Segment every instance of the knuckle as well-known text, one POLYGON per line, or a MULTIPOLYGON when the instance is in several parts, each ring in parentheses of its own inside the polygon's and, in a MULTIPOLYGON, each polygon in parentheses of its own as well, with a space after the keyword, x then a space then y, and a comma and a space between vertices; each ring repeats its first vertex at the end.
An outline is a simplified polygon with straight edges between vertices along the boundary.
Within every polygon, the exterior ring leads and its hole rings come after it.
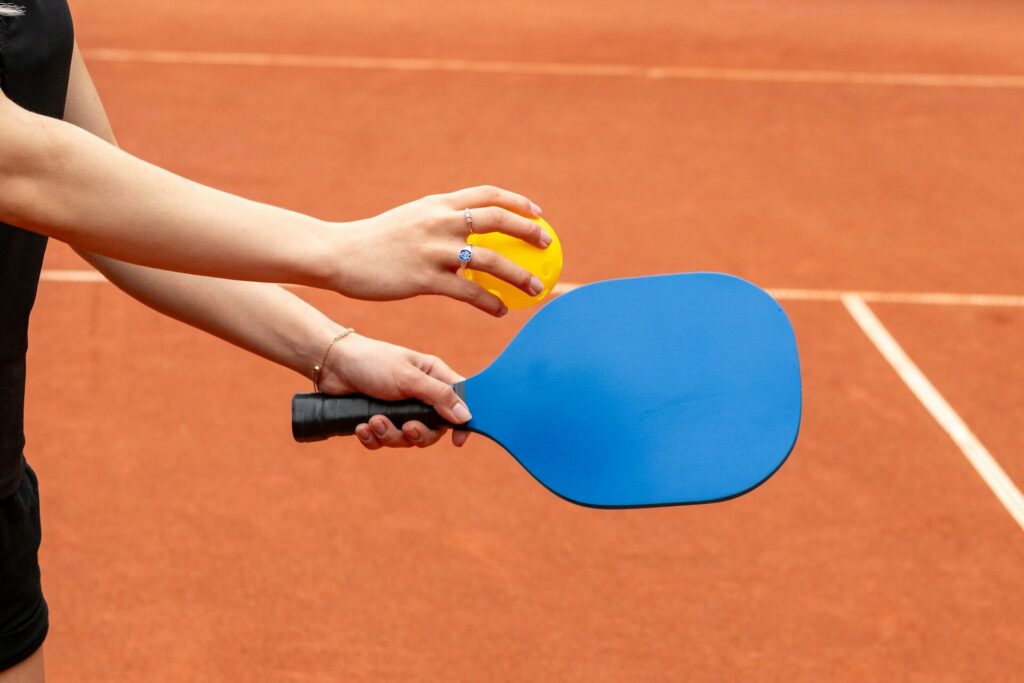
POLYGON ((483 193, 488 203, 494 204, 500 199, 501 195, 500 189, 493 185, 488 184, 482 187, 483 193))
POLYGON ((438 370, 447 370, 447 366, 445 362, 438 357, 434 356, 428 356, 427 361, 431 370, 437 371, 438 370))
POLYGON ((456 275, 452 275, 451 285, 444 292, 452 297, 461 301, 471 301, 473 291, 471 287, 473 283, 466 279, 456 275))
POLYGON ((444 277, 443 291, 447 295, 459 298, 465 298, 470 292, 473 282, 464 276, 449 272, 444 277))
POLYGON ((416 374, 408 370, 405 370, 398 374, 395 380, 396 389, 404 396, 410 396, 415 390, 417 382, 416 381, 416 374))
POLYGON ((411 289, 415 294, 420 295, 433 294, 437 293, 438 287, 435 279, 426 275, 417 275, 410 278, 410 285, 411 289))
MULTIPOLYGON (((424 258, 438 264, 447 264, 452 262, 453 256, 453 252, 451 244, 440 240, 432 244, 424 250, 424 258)), ((430 274, 431 278, 435 274, 431 272, 430 274)))
POLYGON ((471 294, 468 290, 461 286, 457 286, 446 292, 446 294, 457 301, 466 302, 472 302, 471 294))
POLYGON ((431 294, 438 293, 443 289, 443 285, 439 280, 437 273, 423 273, 415 276, 412 280, 415 291, 421 294, 431 294))
POLYGON ((428 212, 424 214, 423 220, 429 227, 435 230, 442 230, 450 226, 452 222, 451 212, 443 206, 438 204, 432 206, 428 212))
POLYGON ((434 209, 439 210, 443 207, 444 199, 443 195, 435 194, 432 194, 422 197, 417 203, 425 209, 434 209))
POLYGON ((475 290, 473 300, 482 306, 489 308, 491 303, 491 295, 486 291, 479 287, 475 290))
POLYGON ((488 309, 487 302, 488 293, 475 283, 465 280, 465 285, 463 286, 461 299, 465 302, 483 309, 488 309))
POLYGON ((487 270, 493 268, 495 264, 495 256, 493 252, 483 249, 474 250, 473 259, 478 270, 482 269, 487 270))

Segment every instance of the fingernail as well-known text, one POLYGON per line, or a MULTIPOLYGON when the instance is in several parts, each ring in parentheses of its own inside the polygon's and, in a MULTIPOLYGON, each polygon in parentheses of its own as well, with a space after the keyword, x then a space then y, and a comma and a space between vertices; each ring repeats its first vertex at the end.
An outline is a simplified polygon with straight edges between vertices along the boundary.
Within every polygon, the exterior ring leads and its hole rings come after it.
POLYGON ((460 423, 468 422, 471 418, 471 415, 467 407, 464 403, 460 402, 454 406, 452 410, 455 416, 460 423))
POLYGON ((364 443, 369 443, 371 439, 370 435, 367 431, 361 430, 357 430, 357 437, 364 443))
POLYGON ((541 242, 542 246, 546 248, 552 243, 553 239, 551 235, 547 231, 541 230, 541 242))
POLYGON ((530 284, 530 292, 532 295, 536 295, 540 294, 543 290, 544 286, 540 279, 535 276, 532 276, 530 284))
POLYGON ((383 420, 375 420, 371 422, 371 427, 375 433, 379 436, 383 437, 386 433, 387 429, 386 425, 383 420))
POLYGON ((421 434, 419 429, 415 427, 410 427, 408 430, 408 438, 413 442, 418 442, 421 438, 421 434))
POLYGON ((501 317, 505 316, 508 312, 508 308, 506 306, 502 305, 502 306, 497 313, 497 317, 501 317))
POLYGON ((542 215, 542 209, 535 203, 531 201, 530 203, 531 209, 534 215, 538 217, 542 215))

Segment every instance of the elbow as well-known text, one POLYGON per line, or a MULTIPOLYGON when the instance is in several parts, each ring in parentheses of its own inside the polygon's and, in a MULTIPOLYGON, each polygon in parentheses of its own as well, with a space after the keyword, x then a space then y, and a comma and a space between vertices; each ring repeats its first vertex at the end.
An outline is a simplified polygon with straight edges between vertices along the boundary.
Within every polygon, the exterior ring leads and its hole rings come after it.
POLYGON ((38 205, 40 193, 23 156, 11 153, 9 148, 0 154, 0 221, 15 226, 29 228, 38 205))
POLYGON ((45 210, 45 193, 36 177, 22 166, 7 163, 9 159, 0 157, 0 222, 34 231, 42 222, 42 215, 45 210))
POLYGON ((46 148, 53 144, 53 135, 47 130, 45 117, 38 116, 19 107, 8 100, 1 100, 0 105, 0 179, 14 179, 32 174, 47 152, 46 148))

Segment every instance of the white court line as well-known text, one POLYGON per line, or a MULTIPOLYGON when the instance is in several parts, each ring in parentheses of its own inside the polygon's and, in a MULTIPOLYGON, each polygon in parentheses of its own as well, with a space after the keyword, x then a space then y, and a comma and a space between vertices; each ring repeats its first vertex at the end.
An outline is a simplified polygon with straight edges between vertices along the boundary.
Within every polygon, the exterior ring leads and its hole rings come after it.
POLYGON ((945 305, 985 306, 1024 307, 1024 296, 1012 295, 973 294, 967 293, 857 291, 801 289, 772 289, 768 291, 776 298, 787 300, 805 300, 841 301, 845 296, 853 295, 870 302, 945 305))
MULTIPOLYGON (((1024 307, 1024 296, 959 293, 855 291, 820 289, 783 289, 766 290, 775 298, 781 300, 808 301, 842 301, 843 297, 853 295, 867 301, 885 303, 979 306, 1024 307)), ((554 294, 561 294, 581 286, 580 284, 561 282, 554 287, 554 294)))
POLYGON ((777 69, 723 68, 685 66, 646 66, 642 65, 417 58, 406 58, 228 52, 149 50, 95 48, 84 51, 91 61, 188 65, 212 65, 421 72, 441 72, 584 77, 604 77, 801 84, 901 86, 945 88, 1024 89, 1024 74, 887 73, 883 72, 777 69))
MULTIPOLYGON (((818 289, 768 289, 770 294, 780 300, 811 301, 842 301, 844 297, 855 296, 866 301, 887 303, 979 306, 1024 307, 1024 296, 956 293, 853 291, 818 289)), ((100 283, 108 281, 99 271, 84 269, 44 269, 41 274, 41 280, 47 282, 82 283, 100 283)), ((559 282, 554 289, 554 294, 561 294, 581 286, 579 283, 559 282)))
POLYGON ((851 294, 843 297, 842 302, 857 323, 932 416, 957 445, 971 464, 1017 523, 1024 529, 1024 496, 990 453, 961 418, 910 358, 861 297, 851 294))
MULTIPOLYGON (((897 303, 1024 307, 1024 296, 983 295, 977 294, 892 292, 857 292, 834 290, 793 289, 768 290, 778 299, 812 301, 841 301, 854 319, 933 417, 954 441, 1018 524, 1024 529, 1024 497, 1005 472, 958 415, 913 362, 867 305, 866 300, 897 303)), ((103 283, 108 281, 96 270, 46 269, 41 272, 41 281, 65 283, 103 283)), ((562 282, 553 289, 555 294, 565 293, 581 285, 562 282)))

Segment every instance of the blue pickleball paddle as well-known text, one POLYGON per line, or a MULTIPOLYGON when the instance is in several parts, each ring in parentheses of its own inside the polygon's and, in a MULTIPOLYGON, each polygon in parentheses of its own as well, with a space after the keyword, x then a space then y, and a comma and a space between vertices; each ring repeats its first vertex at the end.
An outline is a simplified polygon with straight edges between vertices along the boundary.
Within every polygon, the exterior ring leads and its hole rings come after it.
MULTIPOLYGON (((694 273, 604 281, 577 288, 543 306, 488 368, 455 387, 474 415, 465 427, 499 442, 535 478, 559 496, 582 505, 615 508, 714 502, 741 495, 762 483, 778 469, 795 445, 801 419, 801 380, 795 337, 785 312, 769 294, 744 280, 724 274, 694 273)), ((387 415, 397 426, 413 418, 434 426, 445 423, 430 407, 416 401, 386 402, 361 396, 296 395, 293 401, 293 435, 301 442, 349 433, 376 413, 387 415)))

